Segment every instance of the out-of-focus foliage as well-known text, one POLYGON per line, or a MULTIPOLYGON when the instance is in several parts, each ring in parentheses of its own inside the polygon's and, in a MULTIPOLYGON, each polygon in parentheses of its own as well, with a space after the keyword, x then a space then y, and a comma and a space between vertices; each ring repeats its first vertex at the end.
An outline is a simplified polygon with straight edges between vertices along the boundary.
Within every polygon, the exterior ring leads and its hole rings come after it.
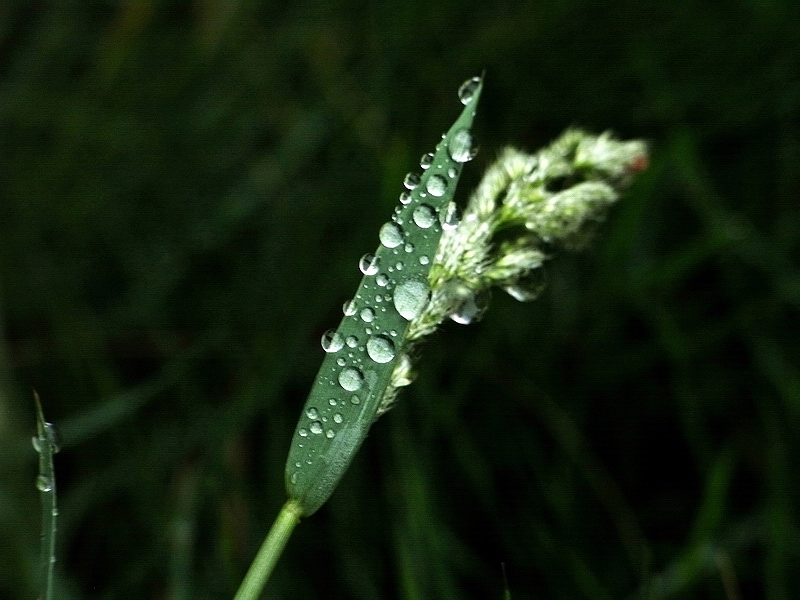
POLYGON ((652 140, 652 164, 605 223, 589 252, 548 263, 549 287, 533 305, 497 295, 481 325, 445 327, 424 349, 419 378, 378 424, 329 504, 298 528, 270 583, 269 598, 500 598, 505 570, 512 598, 629 597, 789 598, 798 595, 798 442, 800 435, 800 272, 800 43, 797 8, 790 2, 738 2, 722 8, 698 2, 527 3, 283 3, 216 0, 34 3, 11 0, 0 12, 0 598, 35 598, 38 584, 39 528, 32 386, 63 435, 63 450, 55 457, 59 494, 57 598, 230 598, 284 497, 283 467, 293 426, 321 360, 320 334, 339 321, 341 305, 358 283, 357 257, 375 247, 377 230, 396 201, 404 177, 452 118, 453 91, 466 77, 488 70, 475 134, 483 149, 461 180, 462 195, 504 144, 536 150, 570 125, 652 140))

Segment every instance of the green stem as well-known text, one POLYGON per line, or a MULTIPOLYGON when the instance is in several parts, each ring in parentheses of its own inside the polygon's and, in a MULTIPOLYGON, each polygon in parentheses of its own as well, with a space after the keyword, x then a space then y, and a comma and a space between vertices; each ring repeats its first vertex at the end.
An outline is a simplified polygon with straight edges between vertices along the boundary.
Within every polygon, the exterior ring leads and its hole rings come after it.
POLYGON ((294 528, 298 524, 302 512, 296 500, 288 500, 282 508, 267 536, 261 546, 235 596, 233 600, 258 600, 263 589, 294 528))

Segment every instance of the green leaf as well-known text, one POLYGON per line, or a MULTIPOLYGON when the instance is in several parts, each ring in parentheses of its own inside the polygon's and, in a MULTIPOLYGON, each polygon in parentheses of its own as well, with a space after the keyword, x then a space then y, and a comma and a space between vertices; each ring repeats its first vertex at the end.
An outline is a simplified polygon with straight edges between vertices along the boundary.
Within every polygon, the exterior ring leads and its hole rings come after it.
POLYGON ((459 97, 466 107, 431 155, 423 157, 421 174, 409 173, 404 180, 405 189, 391 219, 380 228, 378 250, 362 257, 359 266, 364 276, 353 299, 345 303, 343 319, 337 329, 327 331, 322 340, 326 354, 294 434, 286 466, 286 485, 289 498, 297 501, 305 515, 311 515, 326 502, 343 475, 375 419, 395 367, 403 361, 406 335, 410 322, 422 312, 431 297, 428 276, 442 233, 442 222, 446 219, 464 163, 473 157, 471 128, 482 87, 482 78, 474 77, 459 88, 459 97))

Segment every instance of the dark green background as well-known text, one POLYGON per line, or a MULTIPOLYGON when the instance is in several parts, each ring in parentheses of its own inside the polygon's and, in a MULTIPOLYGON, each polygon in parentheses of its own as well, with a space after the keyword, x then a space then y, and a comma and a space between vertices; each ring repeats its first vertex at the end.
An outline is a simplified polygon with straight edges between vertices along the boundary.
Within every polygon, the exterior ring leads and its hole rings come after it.
POLYGON ((63 434, 64 449, 56 458, 60 507, 57 598, 229 599, 284 498, 283 466, 293 428, 322 357, 318 337, 341 318, 340 306, 358 283, 357 259, 377 245, 377 233, 400 193, 402 179, 459 113, 455 90, 465 78, 488 71, 475 133, 483 150, 461 179, 460 203, 504 144, 535 151, 570 125, 650 140, 652 164, 610 216, 589 251, 548 262, 549 288, 535 304, 519 304, 498 290, 485 320, 468 328, 450 323, 424 347, 417 381, 402 394, 398 407, 380 420, 330 503, 298 528, 275 572, 267 597, 383 599, 502 598, 504 566, 512 598, 791 598, 800 595, 798 509, 800 238, 800 11, 791 0, 726 2, 373 2, 33 2, 14 0, 0 6, 0 317, 0 598, 36 598, 39 526, 31 387, 63 434))

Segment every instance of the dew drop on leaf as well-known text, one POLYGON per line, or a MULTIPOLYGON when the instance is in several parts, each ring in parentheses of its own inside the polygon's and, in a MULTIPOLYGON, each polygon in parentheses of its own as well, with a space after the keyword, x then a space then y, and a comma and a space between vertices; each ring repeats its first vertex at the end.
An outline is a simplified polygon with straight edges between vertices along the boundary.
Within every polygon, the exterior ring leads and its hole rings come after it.
POLYGON ((343 415, 340 413, 335 413, 333 417, 333 419, 335 423, 340 424, 343 422, 343 415))
POLYGON ((341 334, 333 329, 329 329, 322 335, 321 344, 324 351, 328 353, 334 353, 339 351, 344 345, 344 340, 341 334))
POLYGON ((410 172, 405 177, 403 184, 408 190, 412 190, 416 188, 419 184, 421 179, 420 175, 416 173, 410 172))
POLYGON ((366 345, 367 353, 372 360, 381 364, 389 362, 395 357, 396 353, 394 344, 388 337, 381 335, 370 337, 366 345))
POLYGON ((431 227, 435 223, 437 218, 435 210, 430 205, 424 204, 420 204, 414 211, 412 217, 415 224, 421 228, 426 229, 431 227))
POLYGON ((351 300, 345 301, 343 305, 343 314, 346 316, 351 316, 355 315, 356 311, 356 303, 352 298, 351 300))
POLYGON ((472 99, 476 90, 481 82, 481 77, 472 77, 464 82, 458 89, 458 95, 459 99, 463 105, 467 105, 472 99))
POLYGON ((404 237, 402 229, 396 224, 392 222, 386 222, 381 228, 379 232, 379 238, 381 243, 388 248, 395 248, 404 242, 404 237))
POLYGON ((356 347, 358 343, 358 338, 355 336, 351 335, 347 337, 345 341, 348 347, 352 348, 356 347))
POLYGON ((412 195, 409 191, 405 191, 400 194, 399 200, 402 205, 406 205, 410 203, 412 199, 412 195))
POLYGON ((333 429, 328 429, 326 432, 326 437, 330 439, 332 439, 334 436, 335 438, 335 433, 333 429))
POLYGON ((306 415, 308 418, 313 420, 318 418, 319 416, 318 409, 314 407, 311 407, 306 410, 306 415))
POLYGON ((359 262, 359 270, 365 275, 369 276, 374 275, 378 272, 379 264, 379 258, 371 253, 366 253, 361 258, 359 262))
POLYGON ((362 372, 356 367, 346 367, 340 372, 338 378, 339 384, 347 391, 356 391, 361 388, 364 382, 364 377, 362 372))
POLYGON ((414 280, 409 280, 398 285, 393 298, 395 307, 400 315, 407 320, 412 320, 421 314, 428 302, 430 295, 430 289, 426 282, 414 280))
POLYGON ((467 128, 462 128, 457 131, 448 142, 448 152, 450 156, 455 162, 462 163, 468 162, 474 158, 472 151, 472 147, 473 141, 471 132, 467 128))
POLYGON ((426 153, 421 157, 420 162, 420 168, 425 169, 431 168, 430 167, 433 162, 434 158, 434 154, 430 153, 426 153))
POLYGON ((53 490, 53 483, 52 479, 44 475, 38 475, 36 479, 36 488, 41 492, 49 492, 53 490))
POLYGON ((440 224, 444 230, 451 230, 456 229, 461 219, 458 207, 454 202, 450 202, 443 211, 440 212, 440 224))
POLYGON ((443 196, 447 189, 448 184, 446 179, 440 175, 436 174, 430 176, 426 183, 426 189, 432 196, 439 197, 443 196))
POLYGON ((366 307, 360 313, 361 320, 367 323, 371 323, 375 317, 375 313, 372 308, 366 307))
POLYGON ((314 421, 309 428, 312 434, 318 434, 322 433, 323 429, 321 422, 317 421, 314 421))

